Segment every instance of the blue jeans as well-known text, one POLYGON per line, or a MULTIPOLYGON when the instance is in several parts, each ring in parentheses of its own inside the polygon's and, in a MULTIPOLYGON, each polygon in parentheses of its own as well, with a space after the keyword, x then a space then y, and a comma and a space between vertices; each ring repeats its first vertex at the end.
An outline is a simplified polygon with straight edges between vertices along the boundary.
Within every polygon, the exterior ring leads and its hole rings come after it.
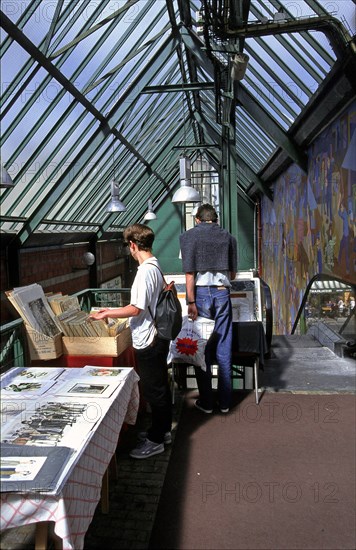
POLYGON ((172 419, 172 397, 168 377, 168 372, 167 359, 169 348, 169 341, 164 339, 156 338, 152 345, 140 350, 135 349, 135 353, 138 371, 140 378, 140 383, 144 399, 149 403, 152 412, 151 427, 148 431, 148 439, 156 443, 162 443, 166 432, 171 431, 172 419))
POLYGON ((217 287, 208 287, 196 286, 196 305, 199 316, 215 320, 214 332, 206 347, 205 356, 207 367, 206 372, 199 367, 195 367, 195 374, 200 396, 200 402, 203 407, 207 409, 212 409, 214 405, 212 385, 212 372, 211 365, 218 363, 218 399, 220 408, 229 408, 231 404, 232 386, 231 375, 232 353, 232 309, 229 289, 220 289, 217 287))

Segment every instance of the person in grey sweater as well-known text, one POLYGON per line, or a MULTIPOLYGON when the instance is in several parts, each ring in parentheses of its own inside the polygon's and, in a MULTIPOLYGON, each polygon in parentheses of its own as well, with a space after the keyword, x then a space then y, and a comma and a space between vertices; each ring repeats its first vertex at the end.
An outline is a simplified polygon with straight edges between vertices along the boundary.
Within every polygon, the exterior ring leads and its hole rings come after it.
POLYGON ((231 403, 232 386, 231 379, 232 334, 232 308, 230 295, 231 281, 236 277, 237 265, 237 239, 227 231, 219 226, 217 212, 211 204, 203 204, 198 208, 196 216, 196 226, 180 235, 180 244, 183 270, 186 278, 186 299, 188 306, 188 315, 193 321, 199 316, 215 320, 214 337, 206 348, 206 372, 199 367, 195 367, 195 374, 199 391, 199 397, 195 403, 196 408, 207 414, 212 414, 214 407, 214 397, 212 387, 212 373, 211 366, 215 356, 218 367, 218 405, 221 413, 228 413, 231 403), (214 341, 214 352, 212 345, 214 341))

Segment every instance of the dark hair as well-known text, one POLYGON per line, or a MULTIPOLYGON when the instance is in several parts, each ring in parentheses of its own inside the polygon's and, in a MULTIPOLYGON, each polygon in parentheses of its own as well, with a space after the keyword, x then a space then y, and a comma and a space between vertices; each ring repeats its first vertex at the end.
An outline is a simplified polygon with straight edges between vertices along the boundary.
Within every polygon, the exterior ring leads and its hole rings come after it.
POLYGON ((199 206, 196 214, 196 218, 198 219, 202 222, 214 222, 216 223, 218 219, 218 216, 216 211, 214 207, 210 204, 206 203, 199 206))
POLYGON ((153 244, 155 236, 153 230, 149 226, 141 224, 133 224, 125 229, 123 233, 124 242, 128 243, 130 241, 134 242, 140 250, 149 251, 152 249, 153 244))

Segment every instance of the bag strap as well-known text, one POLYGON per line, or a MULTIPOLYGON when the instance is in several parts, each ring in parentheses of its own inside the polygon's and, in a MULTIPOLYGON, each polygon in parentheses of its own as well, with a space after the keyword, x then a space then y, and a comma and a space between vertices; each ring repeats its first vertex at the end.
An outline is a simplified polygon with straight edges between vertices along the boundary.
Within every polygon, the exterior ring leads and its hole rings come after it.
POLYGON ((163 273, 159 266, 151 262, 146 262, 146 264, 152 265, 157 268, 160 272, 162 276, 164 282, 167 287, 167 283, 166 281, 163 273))
MULTIPOLYGON (((151 262, 146 262, 146 264, 152 265, 157 268, 160 272, 162 276, 165 287, 167 286, 167 282, 166 281, 163 273, 159 267, 159 266, 151 262)), ((155 320, 153 316, 149 305, 148 308, 148 309, 151 316, 153 320, 155 320)))

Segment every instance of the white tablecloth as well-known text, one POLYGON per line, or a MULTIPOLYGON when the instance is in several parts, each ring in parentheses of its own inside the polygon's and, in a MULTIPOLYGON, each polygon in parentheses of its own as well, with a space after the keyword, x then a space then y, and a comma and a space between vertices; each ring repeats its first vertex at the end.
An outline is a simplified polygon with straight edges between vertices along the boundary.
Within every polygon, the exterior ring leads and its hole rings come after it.
POLYGON ((1 530, 25 525, 38 522, 55 522, 54 532, 63 540, 63 550, 79 550, 83 548, 85 534, 90 524, 101 495, 101 489, 103 476, 116 450, 120 431, 124 422, 134 424, 136 420, 139 404, 138 375, 132 368, 112 400, 109 408, 95 428, 95 431, 69 476, 58 496, 40 494, 1 493, 1 530))

